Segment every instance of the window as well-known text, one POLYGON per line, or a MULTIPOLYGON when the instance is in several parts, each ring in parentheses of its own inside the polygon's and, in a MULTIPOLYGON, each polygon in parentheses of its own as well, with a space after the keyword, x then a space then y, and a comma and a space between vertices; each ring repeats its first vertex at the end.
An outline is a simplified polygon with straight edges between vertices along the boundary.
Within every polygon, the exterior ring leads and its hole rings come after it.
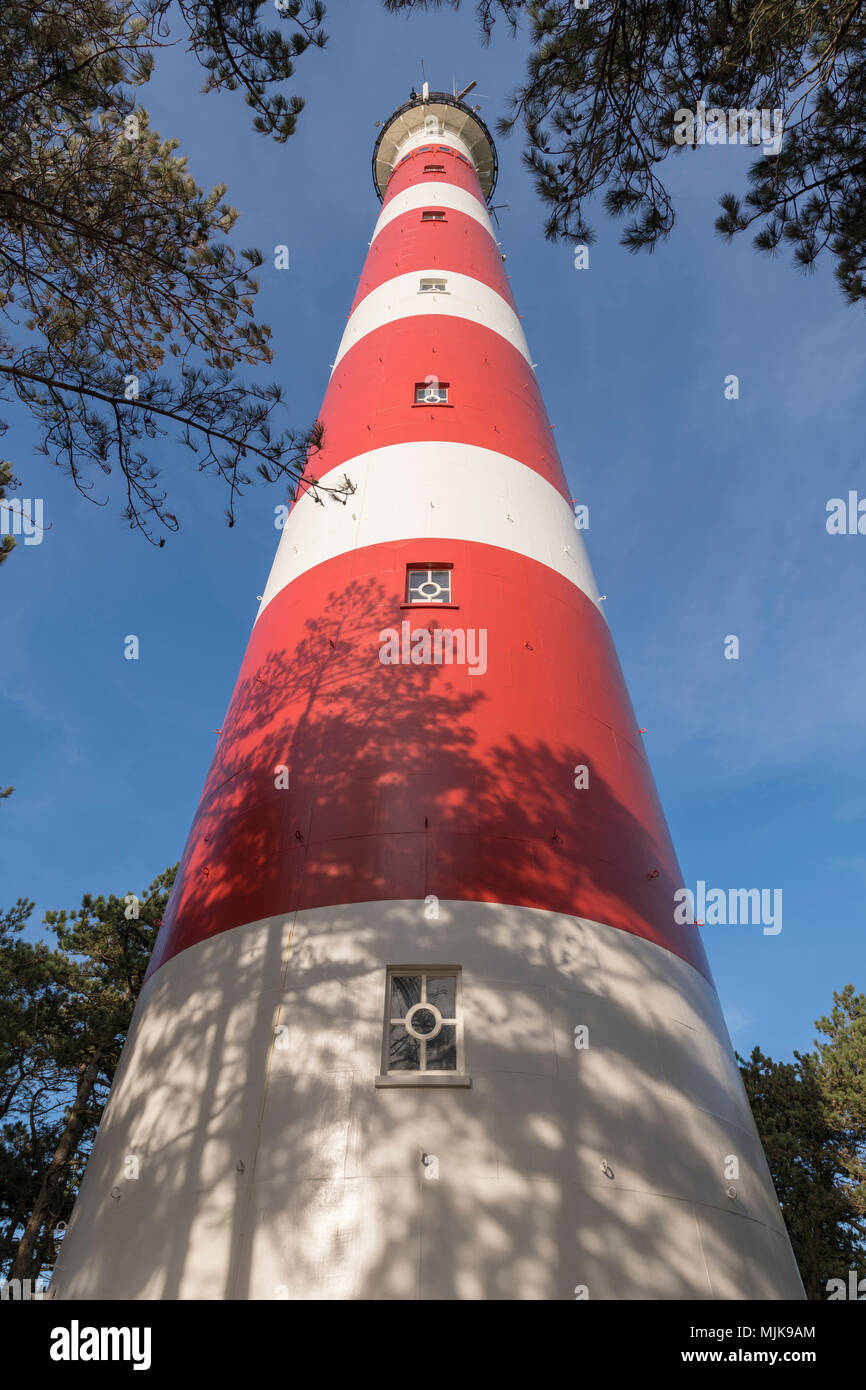
POLYGON ((430 209, 422 211, 422 221, 446 221, 445 212, 442 210, 430 209))
POLYGON ((432 173, 445 173, 445 166, 442 164, 425 164, 423 171, 425 174, 432 173))
POLYGON ((448 393, 449 387, 447 383, 443 383, 434 378, 428 382, 416 383, 415 387, 414 404, 434 404, 443 405, 448 403, 448 393))
POLYGON ((447 280, 436 278, 422 278, 420 281, 419 292, 424 293, 429 293, 433 292, 440 293, 447 293, 447 280))
POLYGON ((451 604, 451 568, 407 568, 407 603, 438 603, 451 604))
POLYGON ((383 1043, 381 1081, 387 1082, 396 1076, 409 1084, 440 1079, 447 1083, 470 1084, 464 1072, 463 1032, 460 994, 461 972, 459 967, 390 967, 387 973, 385 1027, 383 1043))

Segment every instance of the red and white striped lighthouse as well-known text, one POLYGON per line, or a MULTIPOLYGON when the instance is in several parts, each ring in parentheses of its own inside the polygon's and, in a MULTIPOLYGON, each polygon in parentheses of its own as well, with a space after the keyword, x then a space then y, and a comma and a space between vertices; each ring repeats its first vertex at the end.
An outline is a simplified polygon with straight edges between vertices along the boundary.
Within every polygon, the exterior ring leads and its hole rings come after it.
POLYGON ((696 928, 674 922, 674 892, 683 883, 576 519, 487 206, 496 181, 496 151, 484 123, 460 99, 425 90, 384 123, 374 153, 374 180, 383 203, 322 407, 323 444, 309 468, 326 486, 347 474, 355 490, 341 506, 302 488, 286 523, 53 1284, 57 1298, 363 1299, 800 1298, 803 1292, 696 928))

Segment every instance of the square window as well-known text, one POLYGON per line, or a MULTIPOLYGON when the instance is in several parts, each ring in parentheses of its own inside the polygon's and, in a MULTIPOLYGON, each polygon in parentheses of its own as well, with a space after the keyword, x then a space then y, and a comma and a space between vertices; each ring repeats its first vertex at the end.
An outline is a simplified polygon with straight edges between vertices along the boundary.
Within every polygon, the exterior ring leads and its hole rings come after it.
POLYGON ((443 405, 448 403, 449 384, 440 382, 436 379, 415 384, 414 404, 435 404, 443 405))
POLYGON ((459 967, 425 967, 390 967, 387 974, 386 1013, 382 1057, 382 1081, 391 1076, 409 1074, 406 1078, 427 1078, 430 1072, 446 1079, 461 1076, 465 1085, 462 1015, 460 991, 461 971, 459 967))
POLYGON ((422 212, 422 221, 446 221, 444 210, 434 209, 428 209, 423 211, 422 212))
POLYGON ((447 293, 447 279, 432 277, 420 279, 419 293, 447 293))
POLYGON ((452 603, 451 568, 408 568, 407 573, 407 603, 441 603, 448 604, 452 603))

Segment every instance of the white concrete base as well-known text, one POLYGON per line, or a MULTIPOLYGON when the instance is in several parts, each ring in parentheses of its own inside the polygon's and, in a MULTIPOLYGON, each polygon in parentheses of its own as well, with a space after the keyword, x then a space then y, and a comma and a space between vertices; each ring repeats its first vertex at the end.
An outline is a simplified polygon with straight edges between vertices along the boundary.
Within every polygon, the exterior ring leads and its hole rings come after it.
POLYGON ((582 1284, 591 1299, 800 1299, 802 1289, 714 990, 690 965, 648 941, 597 923, 536 910, 483 903, 442 901, 437 921, 426 920, 423 901, 386 901, 312 910, 235 929, 173 957, 146 983, 51 1287, 55 1299, 571 1299, 582 1284), (406 962, 462 965, 468 1088, 378 1088, 386 966, 406 962), (426 1179, 421 1152, 438 1157, 438 1178, 426 1179), (574 1049, 575 1026, 589 1027, 589 1048, 574 1049), (731 1155, 739 1162, 739 1178, 726 1177, 731 1155))

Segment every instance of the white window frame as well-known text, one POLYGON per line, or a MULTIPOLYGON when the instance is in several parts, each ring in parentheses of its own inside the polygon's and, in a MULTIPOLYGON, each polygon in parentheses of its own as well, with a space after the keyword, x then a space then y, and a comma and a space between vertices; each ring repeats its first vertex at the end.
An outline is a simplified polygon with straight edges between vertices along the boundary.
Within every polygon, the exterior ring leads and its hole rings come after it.
POLYGON ((428 294, 448 294, 447 286, 448 282, 447 277, 421 277, 419 284, 419 293, 428 294))
POLYGON ((452 582, 453 566, 438 566, 408 565, 407 569, 406 582, 406 604, 413 606, 422 606, 426 604, 443 605, 453 605, 453 587, 452 582), (425 574, 428 576, 424 583, 433 583, 432 574, 445 569, 449 576, 447 599, 426 596, 416 599, 411 598, 412 580, 413 575, 425 574))
POLYGON ((450 383, 441 383, 436 387, 431 386, 426 382, 415 382, 413 404, 417 406, 422 405, 443 406, 449 404, 448 395, 450 383), (419 398, 419 391, 426 393, 419 398), (437 393, 436 397, 432 398, 433 391, 437 393))
MULTIPOLYGON (((389 965, 386 970, 381 1067, 375 1083, 377 1088, 390 1087, 471 1087, 471 1077, 465 1071, 464 1029, 462 997, 462 967, 458 965, 417 964, 389 965), (392 980, 394 976, 422 976, 421 1007, 436 1007, 426 1005, 426 979, 432 976, 446 976, 455 978, 456 1071, 401 1070, 389 1072, 391 1025, 391 998, 392 980)), ((404 1023, 401 1018, 396 1023, 404 1023)), ((422 1052, 426 1050, 422 1043, 422 1052)))

